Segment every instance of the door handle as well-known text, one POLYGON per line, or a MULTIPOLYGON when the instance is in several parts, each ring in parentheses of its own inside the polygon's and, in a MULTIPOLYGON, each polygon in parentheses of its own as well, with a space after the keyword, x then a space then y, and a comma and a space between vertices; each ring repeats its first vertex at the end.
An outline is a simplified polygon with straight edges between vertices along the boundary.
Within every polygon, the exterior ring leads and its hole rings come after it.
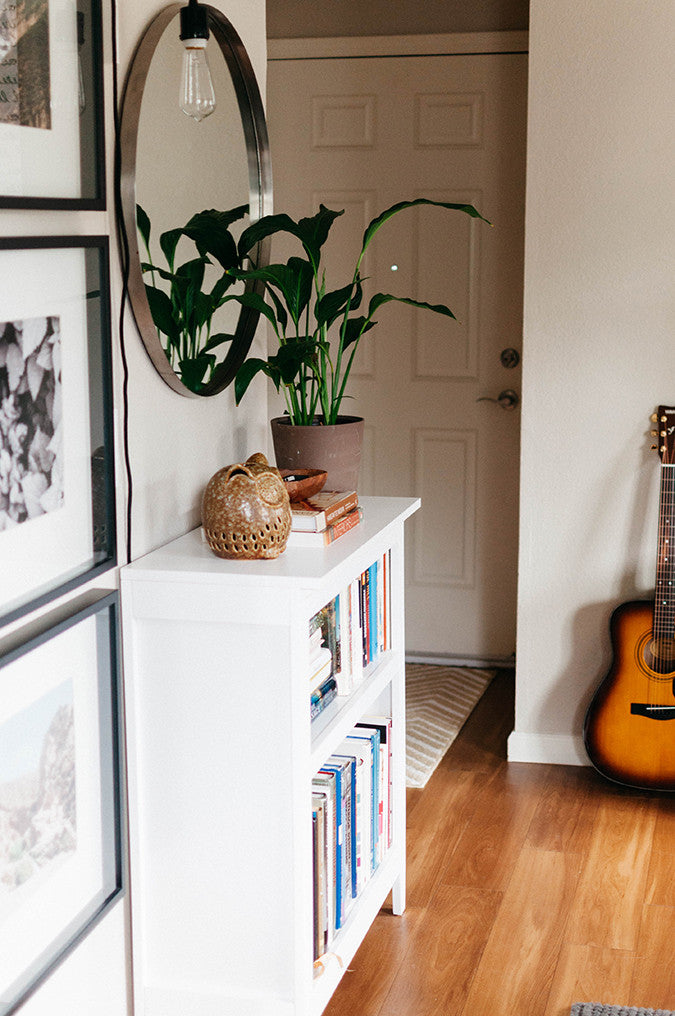
POLYGON ((477 398, 476 401, 489 401, 499 405, 503 410, 514 410, 518 405, 520 400, 518 394, 512 388, 501 391, 497 398, 484 396, 477 398))

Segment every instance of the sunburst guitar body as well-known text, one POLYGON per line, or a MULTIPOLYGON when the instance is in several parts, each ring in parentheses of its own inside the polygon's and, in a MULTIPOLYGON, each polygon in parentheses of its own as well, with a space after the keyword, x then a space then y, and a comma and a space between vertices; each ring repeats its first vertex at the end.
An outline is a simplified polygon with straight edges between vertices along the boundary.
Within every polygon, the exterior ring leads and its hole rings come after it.
POLYGON ((584 741, 590 760, 602 775, 625 786, 660 791, 675 792, 675 408, 660 406, 657 415, 661 472, 656 580, 654 601, 625 602, 613 612, 610 624, 613 658, 611 668, 596 692, 587 712, 584 727, 584 741))

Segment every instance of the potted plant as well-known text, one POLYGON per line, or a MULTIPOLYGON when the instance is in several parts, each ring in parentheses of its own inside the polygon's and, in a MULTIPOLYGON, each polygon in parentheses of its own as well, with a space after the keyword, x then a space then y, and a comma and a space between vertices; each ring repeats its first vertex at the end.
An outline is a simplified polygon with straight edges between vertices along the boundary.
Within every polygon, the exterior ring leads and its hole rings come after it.
POLYGON ((251 356, 241 366, 235 378, 235 398, 239 404, 254 377, 262 371, 285 396, 287 416, 271 421, 278 468, 328 468, 327 489, 345 489, 355 485, 359 458, 348 480, 335 478, 331 457, 342 457, 349 440, 343 427, 346 422, 357 429, 358 458, 364 421, 342 415, 341 409, 356 352, 363 336, 374 328, 376 312, 386 303, 397 301, 454 318, 452 311, 442 303, 433 305, 407 297, 376 293, 362 310, 363 292, 362 261, 378 230, 395 214, 418 205, 431 205, 460 212, 487 222, 472 205, 420 199, 399 202, 381 213, 367 225, 351 279, 337 289, 328 289, 322 262, 322 250, 335 219, 344 213, 321 206, 314 216, 296 221, 286 214, 267 215, 245 229, 237 246, 240 259, 247 258, 260 242, 278 233, 290 234, 300 242, 304 256, 291 256, 284 263, 229 269, 236 278, 255 281, 264 287, 264 295, 252 292, 225 297, 255 308, 269 320, 279 345, 266 359, 251 356), (325 438, 334 438, 335 450, 318 451, 315 444, 325 438), (312 441, 311 450, 296 447, 297 440, 312 441))

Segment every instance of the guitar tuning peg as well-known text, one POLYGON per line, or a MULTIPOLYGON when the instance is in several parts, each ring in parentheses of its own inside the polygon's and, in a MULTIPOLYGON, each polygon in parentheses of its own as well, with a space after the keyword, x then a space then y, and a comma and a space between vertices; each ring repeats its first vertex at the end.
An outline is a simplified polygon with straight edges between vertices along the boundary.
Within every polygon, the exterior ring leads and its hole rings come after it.
POLYGON ((651 450, 657 450, 657 445, 655 444, 653 444, 650 446, 651 450))
POLYGON ((650 436, 654 437, 659 435, 658 434, 657 430, 650 430, 650 436))
POLYGON ((657 414, 656 413, 652 413, 654 414, 651 414, 650 419, 651 422, 657 422, 658 418, 657 414))
POLYGON ((667 417, 664 415, 663 414, 660 418, 660 422, 664 423, 667 422, 667 417))
POLYGON ((659 434, 660 437, 666 437, 666 432, 665 430, 661 430, 659 434))

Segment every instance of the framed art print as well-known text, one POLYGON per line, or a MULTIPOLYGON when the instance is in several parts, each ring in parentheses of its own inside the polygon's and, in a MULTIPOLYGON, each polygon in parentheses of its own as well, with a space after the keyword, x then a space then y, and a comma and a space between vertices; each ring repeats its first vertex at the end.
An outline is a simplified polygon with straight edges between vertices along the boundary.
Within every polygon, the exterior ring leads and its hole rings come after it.
POLYGON ((3 286, 0 296, 0 562, 0 624, 7 623, 105 571, 116 563, 114 476, 112 430, 110 325, 108 275, 108 242, 106 237, 69 237, 63 238, 0 238, 0 277, 12 284, 3 286))
POLYGON ((101 0, 0 0, 0 207, 96 209, 105 208, 101 0))
POLYGON ((11 1014, 104 913, 122 890, 117 631, 118 623, 117 593, 108 593, 53 624, 47 618, 41 630, 18 645, 0 644, 0 957, 0 1016, 11 1014))

